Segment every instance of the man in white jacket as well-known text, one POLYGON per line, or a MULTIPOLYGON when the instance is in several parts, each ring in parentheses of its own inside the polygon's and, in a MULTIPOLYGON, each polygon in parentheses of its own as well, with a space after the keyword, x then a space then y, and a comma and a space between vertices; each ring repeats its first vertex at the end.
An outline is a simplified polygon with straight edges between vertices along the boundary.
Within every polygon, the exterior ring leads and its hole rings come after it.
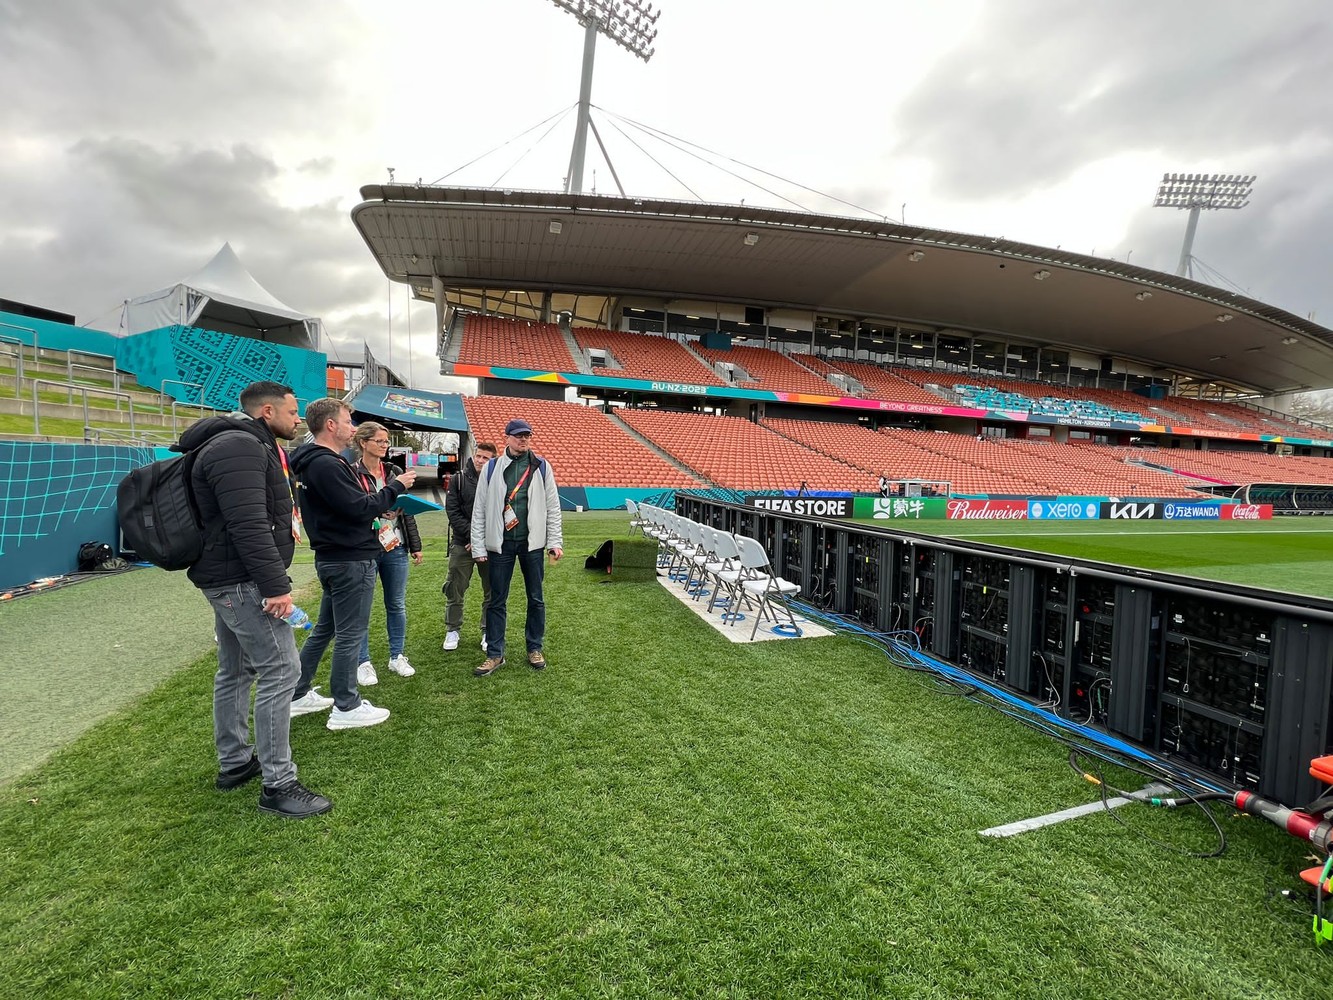
POLYGON ((552 565, 563 556, 562 517, 555 479, 550 464, 531 451, 532 428, 525 419, 511 419, 505 427, 505 449, 482 469, 476 491, 471 526, 471 551, 476 562, 488 564, 491 593, 486 625, 487 657, 472 673, 487 677, 506 662, 504 657, 508 597, 515 564, 522 570, 528 603, 525 637, 528 664, 535 670, 544 669, 545 606, 543 597, 544 553, 549 552, 552 565))

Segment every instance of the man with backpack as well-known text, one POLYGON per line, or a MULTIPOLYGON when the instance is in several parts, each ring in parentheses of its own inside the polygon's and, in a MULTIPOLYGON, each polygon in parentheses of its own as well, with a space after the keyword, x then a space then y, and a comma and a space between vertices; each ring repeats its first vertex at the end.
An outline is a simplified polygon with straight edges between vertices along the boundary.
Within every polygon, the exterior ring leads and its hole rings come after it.
POLYGON ((535 670, 544 669, 545 606, 543 596, 544 552, 548 551, 553 565, 563 556, 562 516, 555 478, 548 463, 531 451, 532 428, 525 419, 512 419, 505 427, 506 449, 488 463, 477 482, 471 525, 471 552, 475 562, 488 564, 491 592, 486 631, 487 657, 473 672, 477 676, 488 676, 505 663, 504 655, 508 596, 516 562, 523 573, 528 602, 525 636, 528 664, 535 670))
POLYGON ((263 774, 259 810, 288 818, 303 818, 331 811, 333 803, 299 784, 289 742, 290 713, 300 668, 293 629, 285 620, 293 610, 289 567, 299 529, 283 451, 277 441, 293 439, 301 417, 291 387, 264 380, 250 385, 240 394, 241 413, 207 418, 189 428, 181 437, 178 448, 193 456, 188 478, 204 537, 202 553, 186 573, 214 608, 219 663, 214 685, 214 732, 220 767, 215 786, 220 790, 236 789, 263 774), (255 687, 253 747, 249 740, 250 688, 255 687))

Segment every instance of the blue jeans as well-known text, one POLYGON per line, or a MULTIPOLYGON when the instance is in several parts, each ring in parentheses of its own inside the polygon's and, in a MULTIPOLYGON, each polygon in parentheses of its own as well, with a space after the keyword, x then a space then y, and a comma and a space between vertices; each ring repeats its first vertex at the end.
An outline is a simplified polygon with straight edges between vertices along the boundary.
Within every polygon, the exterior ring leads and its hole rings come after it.
POLYGON ((264 612, 258 588, 251 582, 202 590, 215 612, 218 664, 214 685, 214 730, 220 770, 229 770, 247 764, 253 754, 259 758, 265 786, 278 787, 297 778, 289 744, 290 706, 298 672, 298 660, 292 626, 264 612), (250 691, 256 686, 254 706, 254 750, 249 743, 250 691))
MULTIPOLYGON (((405 600, 409 569, 409 554, 405 546, 400 545, 394 549, 382 552, 378 557, 377 564, 386 616, 390 659, 404 653, 407 620, 405 600)), ((360 652, 360 663, 371 660, 368 628, 360 652)))
POLYGON ((504 540, 500 552, 488 552, 487 564, 489 571, 491 595, 486 624, 487 656, 492 658, 504 656, 508 596, 516 561, 523 575, 528 603, 525 631, 526 650, 542 650, 546 616, 542 588, 544 576, 544 549, 528 550, 526 540, 519 542, 504 540))
POLYGON ((352 561, 323 561, 316 555, 316 572, 323 589, 317 622, 300 652, 301 674, 293 698, 301 698, 309 691, 322 656, 331 641, 334 645, 330 676, 330 689, 337 708, 343 711, 353 710, 361 704, 356 677, 360 650, 367 634, 376 570, 376 561, 372 559, 352 561))

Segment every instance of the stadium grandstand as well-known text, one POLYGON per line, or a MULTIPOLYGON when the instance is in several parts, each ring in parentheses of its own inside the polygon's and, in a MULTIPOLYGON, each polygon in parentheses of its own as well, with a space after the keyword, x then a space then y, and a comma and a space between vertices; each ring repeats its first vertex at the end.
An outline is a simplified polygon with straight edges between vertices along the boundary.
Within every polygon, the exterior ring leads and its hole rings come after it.
POLYGON ((594 195, 391 185, 367 185, 352 218, 385 274, 436 305, 442 373, 478 378, 480 397, 467 403, 471 420, 526 409, 542 417, 542 447, 569 460, 571 476, 586 485, 629 486, 628 470, 658 469, 664 489, 684 478, 737 490, 874 491, 878 478, 943 480, 958 495, 1206 498, 1276 481, 1294 488, 1324 484, 1333 468, 1333 431, 1285 411, 1293 392, 1333 385, 1333 333, 1305 319, 1184 277, 1044 247, 891 223, 775 210, 594 195), (595 440, 600 457, 579 448, 595 440))
MULTIPOLYGON (((192 419, 233 406, 245 381, 277 375, 295 385, 301 400, 332 392, 344 396, 357 414, 387 421, 401 455, 435 431, 456 442, 415 454, 444 474, 519 411, 538 425, 538 447, 555 463, 565 506, 604 509, 682 489, 876 494, 884 482, 927 482, 962 498, 1082 497, 1208 501, 1263 498, 1278 514, 1333 511, 1333 431, 1289 412, 1293 392, 1333 386, 1333 333, 1298 316, 1182 277, 1043 247, 884 222, 766 209, 580 194, 372 184, 352 217, 383 272, 435 306, 441 373, 477 378, 479 395, 465 399, 412 386, 371 356, 352 366, 308 349, 321 324, 271 299, 226 247, 194 280, 142 298, 162 306, 137 334, 119 320, 105 332, 18 304, 0 316, 0 379, 14 391, 0 405, 4 436, 28 447, 62 442, 122 447, 127 456, 86 489, 106 496, 106 479, 172 442, 192 419), (231 322, 238 301, 257 317, 256 329, 286 323, 302 335, 276 343, 231 322)), ((23 477, 37 459, 26 451, 6 466, 23 477)), ((85 495, 78 511, 102 509, 85 495)))

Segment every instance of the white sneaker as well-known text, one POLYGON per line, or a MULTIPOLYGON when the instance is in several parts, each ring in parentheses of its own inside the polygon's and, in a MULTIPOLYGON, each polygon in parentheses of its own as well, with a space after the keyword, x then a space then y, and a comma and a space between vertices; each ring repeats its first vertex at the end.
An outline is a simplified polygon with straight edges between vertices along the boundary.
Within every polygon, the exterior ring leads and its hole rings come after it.
POLYGON ((373 706, 369 701, 363 699, 357 707, 349 711, 343 711, 333 707, 326 726, 330 730, 336 730, 374 726, 387 720, 390 715, 390 710, 373 706))
POLYGON ((403 653, 390 659, 388 666, 390 670, 394 673, 404 678, 414 676, 416 672, 403 653))
POLYGON ((357 672, 357 681, 359 687, 375 686, 378 682, 378 677, 375 669, 373 665, 370 661, 366 661, 358 665, 357 672))
POLYGON ((457 649, 460 639, 460 633, 456 630, 452 630, 447 632, 443 645, 443 651, 452 651, 457 649))
POLYGON ((484 653, 487 649, 486 634, 483 632, 480 639, 480 647, 484 653))
POLYGON ((291 704, 290 715, 294 717, 326 710, 334 706, 334 698, 319 696, 317 687, 312 687, 305 695, 298 699, 294 699, 291 704))

